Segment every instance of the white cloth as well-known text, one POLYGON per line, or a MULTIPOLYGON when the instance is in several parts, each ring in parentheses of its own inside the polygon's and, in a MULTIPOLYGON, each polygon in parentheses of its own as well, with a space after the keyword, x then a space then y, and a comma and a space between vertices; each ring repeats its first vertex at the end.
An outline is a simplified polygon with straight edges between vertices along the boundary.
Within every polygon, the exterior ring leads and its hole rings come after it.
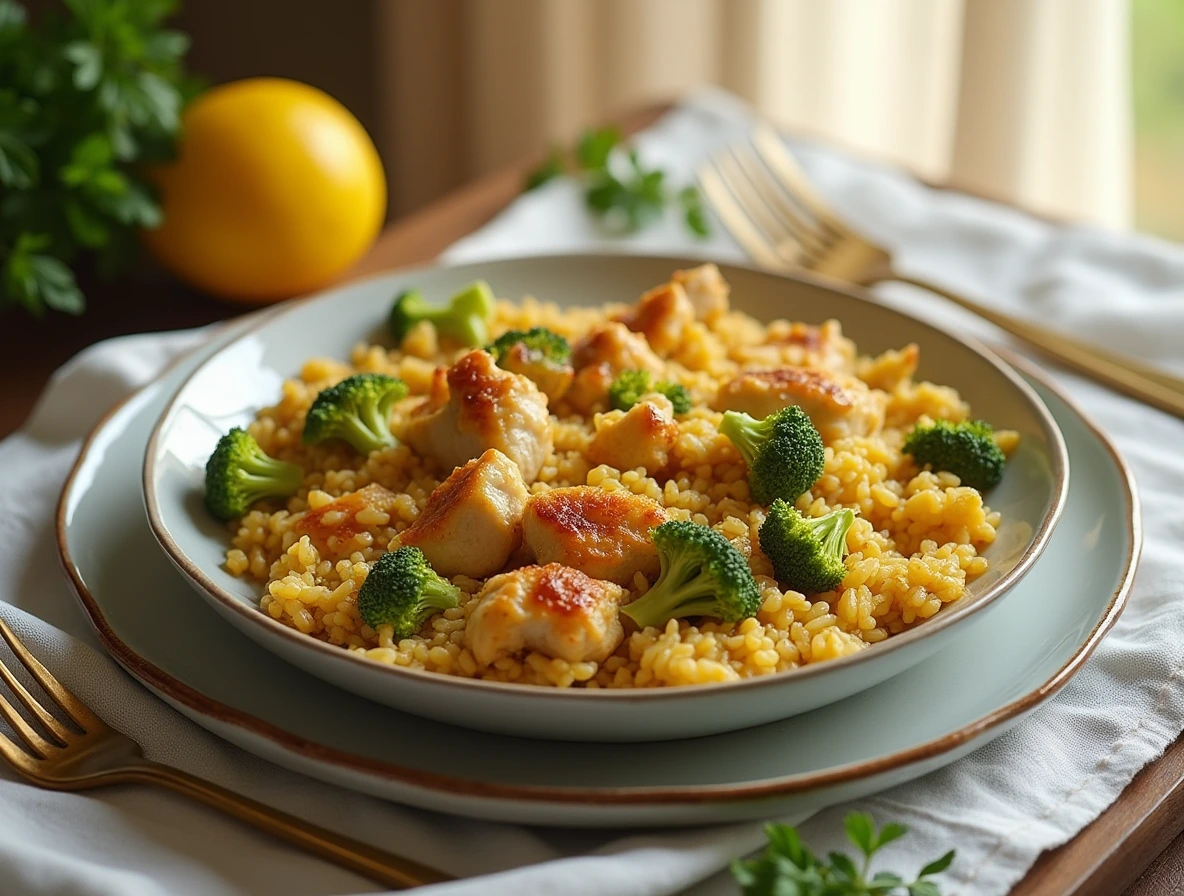
MULTIPOLYGON (((168 359, 198 344, 204 333, 128 337, 94 346, 58 372, 27 427, 0 446, 0 612, 43 660, 104 717, 142 742, 150 755, 360 838, 380 832, 383 843, 459 875, 500 874, 438 887, 434 894, 656 896, 691 888, 695 894, 735 894, 725 861, 764 842, 758 824, 628 836, 535 830, 461 820, 406 809, 296 776, 226 745, 151 697, 102 654, 61 578, 54 552, 52 517, 55 499, 80 440, 105 407, 152 378, 168 359)), ((1117 441, 1136 471, 1144 503, 1146 549, 1128 610, 1085 668, 1057 698, 1007 735, 946 769, 858 804, 881 819, 904 821, 914 833, 887 850, 886 863, 906 874, 953 846, 960 856, 943 881, 946 894, 1003 894, 1042 852, 1067 840, 1106 807, 1144 764, 1156 757, 1184 726, 1184 558, 1184 519, 1175 502, 1184 489, 1184 423, 1065 373, 1057 378, 1117 441)), ((842 213, 895 250, 908 268, 1005 307, 1168 366, 1184 367, 1184 251, 1152 238, 1046 225, 998 205, 923 187, 902 174, 816 146, 800 146, 804 166, 842 213)), ((308 896, 375 891, 366 882, 177 797, 135 786, 76 795, 38 791, 0 770, 0 892, 7 894, 102 894, 108 896, 275 893, 308 896)), ((587 219, 574 186, 558 181, 520 199, 494 222, 447 253, 451 259, 615 245, 631 251, 699 252, 724 259, 741 257, 721 231, 700 244, 685 236, 675 216, 633 238, 608 239, 587 219)), ((708 92, 691 99, 638 139, 642 154, 681 181, 710 147, 743 133, 748 113, 726 95, 708 92)), ((802 833, 818 853, 841 847, 842 806, 805 821, 802 833)), ((890 300, 959 320, 991 337, 991 329, 914 290, 885 287, 890 300)))

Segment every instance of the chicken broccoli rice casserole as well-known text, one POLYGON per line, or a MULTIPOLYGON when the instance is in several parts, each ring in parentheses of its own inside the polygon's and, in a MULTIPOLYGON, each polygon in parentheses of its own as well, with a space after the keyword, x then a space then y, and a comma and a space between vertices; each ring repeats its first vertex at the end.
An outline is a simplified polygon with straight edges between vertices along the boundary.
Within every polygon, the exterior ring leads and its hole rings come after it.
POLYGON ((572 309, 533 299, 499 300, 483 281, 451 297, 405 292, 393 300, 387 345, 357 345, 348 361, 315 357, 284 385, 276 404, 222 437, 206 468, 206 507, 230 529, 227 571, 260 582, 260 611, 301 632, 377 662, 449 675, 554 687, 627 688, 702 684, 779 673, 857 653, 919 624, 961 598, 989 564, 980 552, 994 540, 1000 519, 983 498, 999 481, 1019 436, 975 419, 954 388, 914 379, 920 349, 911 344, 873 356, 861 355, 837 323, 762 322, 730 308, 728 285, 714 264, 682 271, 629 303, 572 309))

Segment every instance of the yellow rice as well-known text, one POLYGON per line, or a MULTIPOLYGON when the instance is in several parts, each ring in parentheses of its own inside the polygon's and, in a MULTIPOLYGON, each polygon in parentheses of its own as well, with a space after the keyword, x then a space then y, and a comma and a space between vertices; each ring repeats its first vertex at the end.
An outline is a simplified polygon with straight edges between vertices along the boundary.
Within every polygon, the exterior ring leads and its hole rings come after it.
MULTIPOLYGON (((969 409, 952 388, 911 381, 904 353, 890 351, 876 358, 859 357, 832 320, 821 329, 840 348, 821 362, 842 365, 888 395, 886 427, 875 436, 843 439, 827 446, 824 475, 796 506, 810 516, 849 506, 860 513, 848 535, 847 576, 838 590, 809 596, 779 588, 756 537, 766 510, 750 500, 744 465, 729 441, 715 430, 721 414, 707 408, 719 385, 745 367, 803 363, 802 347, 784 339, 785 321, 766 325, 733 311, 711 326, 696 323, 668 364, 667 376, 689 387, 699 406, 679 421, 680 435, 671 464, 660 480, 639 471, 592 465, 583 454, 594 431, 591 418, 575 415, 561 402, 553 409, 554 449, 531 491, 583 484, 647 495, 664 505, 670 516, 713 526, 747 556, 764 598, 758 615, 736 624, 672 620, 663 628, 629 632, 616 652, 603 663, 569 663, 532 652, 481 669, 464 645, 464 629, 483 582, 461 577, 452 580, 464 592, 461 605, 432 618, 417 636, 394 642, 388 626, 373 630, 359 619, 355 596, 370 566, 417 516, 442 477, 403 445, 363 457, 341 442, 305 447, 299 441, 305 412, 320 390, 358 371, 384 372, 404 378, 415 397, 426 393, 434 367, 451 363, 463 350, 442 350, 429 323, 415 328, 400 351, 359 344, 348 362, 310 359, 297 377, 284 383, 278 404, 261 412, 249 429, 265 452, 306 468, 305 487, 282 507, 261 505, 230 526, 234 536, 225 561, 228 571, 263 582, 262 611, 310 636, 360 652, 374 661, 453 675, 558 687, 617 688, 697 684, 772 674, 855 653, 923 621, 964 596, 968 583, 988 568, 979 552, 994 540, 1000 516, 984 506, 982 495, 950 474, 920 471, 900 449, 905 432, 920 418, 966 419, 969 409), (371 483, 379 483, 399 496, 390 513, 369 509, 356 515, 362 530, 345 541, 331 537, 324 555, 295 528, 303 513, 371 483)), ((528 299, 520 303, 499 302, 492 331, 545 325, 573 340, 623 308, 565 309, 528 299)), ((418 399, 411 397, 395 408, 395 434, 418 399)), ((639 572, 625 601, 644 593, 650 584, 639 572)), ((1009 452, 1016 435, 999 433, 1000 445, 1009 452)))

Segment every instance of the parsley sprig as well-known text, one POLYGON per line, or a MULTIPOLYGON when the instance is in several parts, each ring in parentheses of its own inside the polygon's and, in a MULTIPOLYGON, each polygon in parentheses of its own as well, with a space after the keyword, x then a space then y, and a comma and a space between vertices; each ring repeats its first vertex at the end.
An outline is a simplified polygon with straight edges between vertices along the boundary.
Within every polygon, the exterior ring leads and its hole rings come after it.
MULTIPOLYGON (((621 133, 614 127, 584 131, 574 150, 575 175, 582 180, 586 205, 611 231, 634 232, 658 219, 669 204, 677 203, 687 227, 698 237, 708 237, 710 228, 698 189, 689 184, 673 195, 668 188, 666 172, 660 168, 649 168, 642 162, 636 149, 623 147, 621 133)), ((526 177, 525 190, 531 190, 565 173, 565 157, 561 150, 554 148, 545 160, 526 177)))
POLYGON ((0 305, 18 305, 37 315, 47 309, 80 314, 86 305, 71 268, 84 256, 93 255, 101 272, 109 272, 127 263, 138 249, 136 230, 158 226, 162 215, 152 189, 140 174, 143 164, 170 158, 184 99, 193 86, 185 83, 180 63, 189 43, 186 35, 160 27, 175 5, 174 0, 63 0, 64 10, 51 10, 33 26, 17 0, 0 0, 0 305))
POLYGON ((795 828, 781 824, 767 824, 765 831, 768 841, 765 851, 760 857, 747 861, 735 860, 732 865, 732 873, 745 896, 920 896, 941 896, 937 884, 927 878, 945 871, 952 863, 956 855, 953 850, 926 865, 911 883, 893 872, 879 871, 869 878, 871 858, 885 845, 907 834, 907 827, 889 822, 877 831, 872 815, 855 811, 845 817, 845 832, 862 857, 858 863, 844 853, 830 852, 824 861, 816 857, 806 848, 795 828))

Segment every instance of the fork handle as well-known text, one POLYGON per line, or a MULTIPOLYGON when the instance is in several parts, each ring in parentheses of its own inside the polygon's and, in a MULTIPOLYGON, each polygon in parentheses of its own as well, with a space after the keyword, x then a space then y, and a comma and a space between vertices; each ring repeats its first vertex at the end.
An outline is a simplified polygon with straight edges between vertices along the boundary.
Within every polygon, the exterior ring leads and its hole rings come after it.
POLYGON ((121 771, 107 780, 123 782, 154 784, 193 798, 314 854, 392 888, 403 889, 455 879, 438 870, 331 831, 180 770, 157 763, 146 761, 121 771))
POLYGON ((1001 329, 1019 338, 1072 369, 1125 394, 1179 417, 1184 417, 1184 379, 1135 360, 988 307, 930 282, 893 272, 889 279, 915 286, 937 294, 994 324, 1001 329))

